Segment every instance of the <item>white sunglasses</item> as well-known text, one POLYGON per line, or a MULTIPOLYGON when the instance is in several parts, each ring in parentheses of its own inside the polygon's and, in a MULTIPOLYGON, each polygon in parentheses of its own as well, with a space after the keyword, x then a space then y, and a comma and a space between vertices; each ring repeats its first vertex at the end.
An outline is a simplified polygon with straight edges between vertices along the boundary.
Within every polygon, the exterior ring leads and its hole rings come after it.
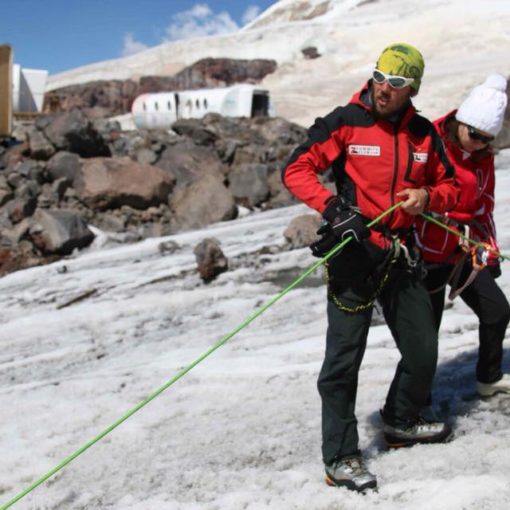
POLYGON ((387 81, 391 87, 397 89, 401 89, 413 83, 415 79, 413 78, 408 78, 400 76, 388 75, 378 69, 374 69, 372 75, 373 80, 377 83, 381 84, 387 81))

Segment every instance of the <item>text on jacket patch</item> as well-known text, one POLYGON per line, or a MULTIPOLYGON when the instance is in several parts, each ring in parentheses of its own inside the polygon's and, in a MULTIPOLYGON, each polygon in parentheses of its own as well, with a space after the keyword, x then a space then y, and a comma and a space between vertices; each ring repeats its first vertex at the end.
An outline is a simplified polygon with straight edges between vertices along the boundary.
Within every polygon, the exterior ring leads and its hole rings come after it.
POLYGON ((374 156, 380 156, 380 146, 364 145, 348 145, 348 153, 351 155, 374 156))
POLYGON ((413 155, 414 161, 421 163, 426 163, 428 159, 428 154, 426 153, 418 153, 414 152, 413 155))

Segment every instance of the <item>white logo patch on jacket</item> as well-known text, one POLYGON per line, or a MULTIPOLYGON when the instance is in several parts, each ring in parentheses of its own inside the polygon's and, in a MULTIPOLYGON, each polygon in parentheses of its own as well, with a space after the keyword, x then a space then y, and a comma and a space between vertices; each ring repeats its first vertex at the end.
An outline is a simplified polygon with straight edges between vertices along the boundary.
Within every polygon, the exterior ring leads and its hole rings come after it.
POLYGON ((348 151, 349 155, 375 156, 380 156, 381 150, 380 146, 366 145, 348 145, 348 151))
POLYGON ((428 153, 421 153, 413 152, 413 158, 415 162, 424 163, 426 163, 428 159, 428 153))

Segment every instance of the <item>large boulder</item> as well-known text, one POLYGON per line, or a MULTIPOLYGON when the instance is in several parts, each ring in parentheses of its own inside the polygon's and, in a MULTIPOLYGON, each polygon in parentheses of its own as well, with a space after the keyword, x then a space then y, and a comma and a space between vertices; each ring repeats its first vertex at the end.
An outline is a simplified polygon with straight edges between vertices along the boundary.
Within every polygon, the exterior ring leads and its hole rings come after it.
POLYGON ((275 143, 281 145, 289 145, 296 146, 301 143, 306 139, 307 130, 304 128, 281 117, 273 117, 269 118, 260 118, 254 119, 253 128, 261 134, 266 139, 271 143, 275 143))
POLYGON ((121 158, 92 158, 84 160, 82 166, 74 184, 78 198, 91 209, 103 210, 116 208, 126 205, 138 209, 143 209, 163 203, 167 203, 169 195, 172 191, 176 178, 169 172, 153 166, 140 164, 126 157, 121 158))
POLYGON ((216 152, 212 148, 197 146, 193 142, 185 140, 175 144, 169 145, 164 149, 155 165, 163 170, 171 172, 176 177, 177 181, 176 186, 180 188, 200 179, 206 175, 212 176, 221 181, 229 169, 224 166, 216 152))
POLYGON ((174 212, 176 222, 181 229, 188 229, 201 228, 214 222, 234 219, 237 215, 237 208, 232 195, 229 191, 218 178, 212 175, 205 175, 200 179, 186 186, 175 191, 170 202, 170 206, 174 212))
POLYGON ((236 167, 229 173, 229 188, 237 203, 249 207, 257 206, 262 202, 267 199, 269 193, 268 178, 268 170, 267 165, 252 163, 247 163, 236 167))
POLYGON ((186 136, 193 139, 194 143, 198 145, 213 145, 218 138, 218 135, 213 130, 209 129, 198 119, 180 119, 172 124, 172 130, 176 132, 177 134, 186 136))
POLYGON ((208 113, 200 120, 207 129, 213 132, 220 138, 227 140, 237 140, 242 145, 250 144, 265 145, 269 141, 260 133, 258 129, 253 129, 253 124, 258 122, 254 119, 242 118, 224 117, 216 113, 208 113))
POLYGON ((307 214, 296 217, 292 220, 284 232, 284 237, 290 244, 291 248, 296 249, 309 246, 320 238, 316 233, 321 223, 321 217, 318 215, 311 215, 307 214))
POLYGON ((46 168, 47 173, 52 181, 55 181, 59 179, 64 179, 68 184, 72 184, 79 174, 81 166, 80 159, 78 155, 65 151, 60 151, 51 158, 48 162, 46 168))
POLYGON ((75 153, 85 158, 111 155, 110 149, 90 120, 86 118, 82 112, 78 110, 71 110, 73 111, 63 113, 55 114, 38 119, 35 125, 53 145, 58 150, 62 150, 75 153))
POLYGON ((255 163, 265 163, 268 158, 268 148, 264 144, 246 143, 239 143, 235 150, 235 154, 232 161, 231 166, 234 168, 240 165, 255 163))
POLYGON ((42 132, 34 127, 33 127, 28 130, 28 136, 30 149, 30 153, 31 157, 37 160, 47 160, 56 153, 56 149, 50 142, 42 132))
POLYGON ((37 209, 33 216, 33 223, 30 229, 30 234, 34 246, 44 254, 53 254, 66 255, 71 254, 75 248, 83 248, 89 245, 93 240, 95 236, 88 227, 84 219, 73 211, 60 209, 58 210, 47 210, 37 209))
POLYGON ((283 207, 298 203, 297 199, 289 192, 282 182, 281 173, 279 169, 275 169, 270 175, 268 179, 268 183, 270 196, 269 200, 263 205, 267 209, 283 207))

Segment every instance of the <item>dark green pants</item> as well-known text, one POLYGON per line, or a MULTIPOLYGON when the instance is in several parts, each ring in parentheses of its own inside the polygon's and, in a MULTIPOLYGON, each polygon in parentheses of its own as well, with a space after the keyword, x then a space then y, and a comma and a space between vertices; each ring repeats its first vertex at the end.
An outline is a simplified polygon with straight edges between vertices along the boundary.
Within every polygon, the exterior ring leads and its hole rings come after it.
MULTIPOLYGON (((426 403, 430 393, 437 362, 437 337, 431 303, 427 292, 419 279, 398 264, 391 271, 389 279, 379 297, 386 321, 402 356, 389 390, 383 412, 384 420, 392 424, 405 424, 415 420, 426 403)), ((358 383, 358 374, 364 353, 372 314, 372 308, 354 313, 342 310, 329 299, 327 308, 328 322, 325 357, 318 381, 318 387, 322 402, 323 461, 328 465, 335 459, 358 452, 358 437, 355 407, 358 383)), ((355 294, 351 285, 344 293, 352 305, 355 294)), ((341 301, 342 294, 335 293, 341 301)), ((367 297, 359 296, 361 302, 367 297)))

